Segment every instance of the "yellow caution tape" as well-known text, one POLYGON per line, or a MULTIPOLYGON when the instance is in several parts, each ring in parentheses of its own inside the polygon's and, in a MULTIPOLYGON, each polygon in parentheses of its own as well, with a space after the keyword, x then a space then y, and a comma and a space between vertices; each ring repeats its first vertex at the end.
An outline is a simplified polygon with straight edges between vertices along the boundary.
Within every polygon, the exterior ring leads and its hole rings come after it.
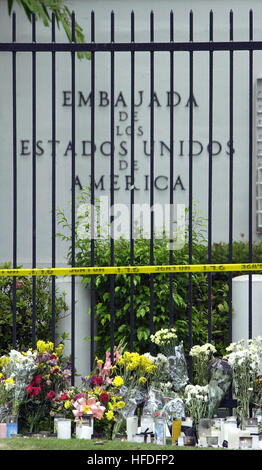
POLYGON ((208 264, 186 265, 159 265, 137 266, 127 266, 91 267, 78 267, 56 268, 52 268, 6 269, 0 269, 0 276, 12 277, 14 276, 18 277, 37 276, 71 276, 78 275, 80 276, 102 274, 144 274, 172 273, 215 272, 228 272, 251 271, 262 271, 262 263, 243 263, 239 264, 208 264))

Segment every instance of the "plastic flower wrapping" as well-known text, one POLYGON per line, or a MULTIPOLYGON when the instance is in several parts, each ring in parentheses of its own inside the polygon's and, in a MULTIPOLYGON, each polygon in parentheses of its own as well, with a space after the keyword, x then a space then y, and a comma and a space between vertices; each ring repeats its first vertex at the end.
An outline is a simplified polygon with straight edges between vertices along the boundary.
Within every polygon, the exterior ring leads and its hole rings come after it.
POLYGON ((181 343, 175 347, 174 355, 168 356, 169 370, 169 376, 170 380, 173 384, 173 388, 177 392, 185 387, 188 382, 187 366, 186 363, 184 352, 183 344, 181 343))
POLYGON ((163 386, 161 390, 157 389, 153 387, 150 387, 146 396, 145 404, 143 410, 143 414, 147 415, 156 416, 163 416, 166 420, 169 427, 171 427, 174 418, 181 419, 185 417, 185 407, 183 399, 177 394, 170 391, 169 394, 164 393, 163 386))
POLYGON ((187 364, 185 359, 183 343, 177 344, 177 336, 175 328, 171 328, 169 329, 164 329, 158 330, 155 334, 150 337, 151 341, 158 347, 160 351, 160 355, 162 355, 167 359, 168 363, 166 364, 167 370, 168 380, 172 382, 172 386, 173 390, 177 392, 185 387, 188 382, 187 364))
POLYGON ((222 359, 218 359, 210 366, 210 380, 208 386, 208 398, 209 408, 208 412, 209 416, 214 416, 215 413, 221 402, 225 396, 231 385, 232 381, 232 369, 230 365, 226 360, 222 359))
POLYGON ((21 353, 15 350, 11 350, 9 354, 1 357, 0 360, 0 400, 1 404, 0 415, 0 421, 5 421, 8 415, 16 415, 20 404, 23 400, 26 392, 26 386, 33 376, 36 366, 35 359, 36 361, 36 352, 29 351, 21 353))

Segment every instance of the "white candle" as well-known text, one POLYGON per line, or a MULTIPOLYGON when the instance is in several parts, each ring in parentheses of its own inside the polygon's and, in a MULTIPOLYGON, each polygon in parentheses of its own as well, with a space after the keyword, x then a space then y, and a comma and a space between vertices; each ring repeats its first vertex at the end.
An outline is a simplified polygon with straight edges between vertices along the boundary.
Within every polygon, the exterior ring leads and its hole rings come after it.
POLYGON ((211 427, 211 436, 214 437, 218 437, 218 445, 221 446, 222 446, 223 441, 222 440, 221 433, 221 429, 215 428, 216 427, 211 427))
POLYGON ((92 428, 89 424, 83 423, 82 426, 80 437, 82 439, 91 439, 92 437, 92 428))
POLYGON ((126 423, 127 427, 127 439, 128 441, 132 441, 137 432, 138 428, 138 417, 136 416, 129 416, 131 417, 127 417, 126 423))
POLYGON ((142 416, 141 419, 141 432, 145 432, 147 430, 149 432, 153 432, 153 418, 150 416, 142 416))
POLYGON ((206 437, 202 435, 202 436, 199 437, 198 442, 200 446, 207 447, 207 441, 206 437))
POLYGON ((71 420, 67 419, 59 419, 57 423, 57 438, 62 439, 70 439, 71 437, 71 420))
POLYGON ((238 449, 239 447, 239 442, 240 430, 237 428, 230 428, 228 431, 228 448, 231 449, 238 449))

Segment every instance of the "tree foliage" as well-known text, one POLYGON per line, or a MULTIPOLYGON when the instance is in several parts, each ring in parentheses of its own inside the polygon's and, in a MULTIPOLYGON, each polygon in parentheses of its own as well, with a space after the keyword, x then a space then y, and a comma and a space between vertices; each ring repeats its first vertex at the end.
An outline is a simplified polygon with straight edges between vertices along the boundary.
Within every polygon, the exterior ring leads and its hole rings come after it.
MULTIPOLYGON (((66 0, 7 0, 8 10, 9 15, 11 15, 14 9, 15 5, 17 5, 23 9, 30 23, 34 14, 36 20, 41 20, 45 27, 49 27, 52 22, 52 14, 53 12, 58 28, 62 25, 69 41, 72 42, 72 13, 66 5, 66 0)), ((79 24, 75 21, 75 42, 80 43, 84 43, 85 41, 83 30, 79 24)), ((89 58, 89 52, 84 52, 82 53, 78 53, 79 59, 84 57, 89 58)))

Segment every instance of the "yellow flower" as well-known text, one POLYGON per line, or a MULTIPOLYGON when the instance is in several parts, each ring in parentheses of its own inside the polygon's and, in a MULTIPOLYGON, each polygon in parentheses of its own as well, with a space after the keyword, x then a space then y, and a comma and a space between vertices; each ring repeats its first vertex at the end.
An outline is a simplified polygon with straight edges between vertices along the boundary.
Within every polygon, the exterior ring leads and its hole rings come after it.
POLYGON ((126 404, 122 401, 120 401, 116 403, 116 405, 118 409, 122 409, 125 405, 126 404))
POLYGON ((55 352, 58 356, 62 356, 63 354, 64 349, 64 345, 61 343, 56 347, 55 352))
POLYGON ((41 354, 52 352, 54 349, 54 344, 51 342, 47 342, 47 343, 41 340, 38 340, 37 343, 37 351, 41 354))
POLYGON ((2 372, 1 374, 0 372, 0 378, 4 377, 3 376, 2 372))
POLYGON ((139 383, 143 384, 147 382, 147 381, 146 377, 143 377, 143 376, 139 378, 139 383))
POLYGON ((64 408, 67 409, 70 407, 70 401, 68 400, 66 400, 64 404, 64 408))
POLYGON ((14 384, 14 380, 11 378, 7 378, 5 381, 5 383, 7 383, 14 384))
POLYGON ((123 381, 122 377, 118 376, 116 376, 113 381, 113 385, 117 386, 115 387, 121 387, 124 383, 124 379, 123 381))
POLYGON ((106 414, 106 416, 107 420, 111 421, 114 417, 114 415, 113 411, 108 411, 106 414))
POLYGON ((0 359, 0 367, 3 367, 9 363, 10 359, 8 356, 2 356, 0 359))
POLYGON ((83 412, 85 413, 89 413, 91 411, 91 407, 87 405, 83 407, 83 412))

